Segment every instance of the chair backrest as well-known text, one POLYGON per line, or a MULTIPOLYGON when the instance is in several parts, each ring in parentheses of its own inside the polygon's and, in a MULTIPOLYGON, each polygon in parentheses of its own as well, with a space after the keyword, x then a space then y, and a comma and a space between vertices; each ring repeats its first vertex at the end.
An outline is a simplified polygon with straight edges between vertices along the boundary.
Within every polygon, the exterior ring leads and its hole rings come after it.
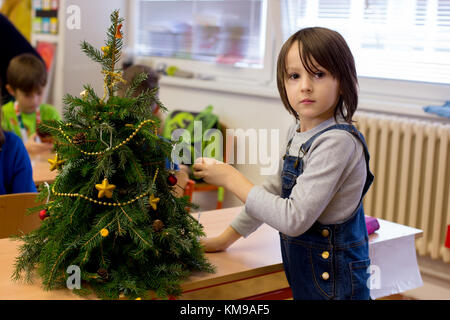
POLYGON ((9 237, 12 235, 16 235, 21 234, 21 231, 27 233, 39 227, 42 221, 40 219, 38 213, 30 215, 26 215, 26 210, 29 208, 35 207, 40 204, 36 201, 37 193, 21 193, 17 194, 0 195, 0 239, 9 237))

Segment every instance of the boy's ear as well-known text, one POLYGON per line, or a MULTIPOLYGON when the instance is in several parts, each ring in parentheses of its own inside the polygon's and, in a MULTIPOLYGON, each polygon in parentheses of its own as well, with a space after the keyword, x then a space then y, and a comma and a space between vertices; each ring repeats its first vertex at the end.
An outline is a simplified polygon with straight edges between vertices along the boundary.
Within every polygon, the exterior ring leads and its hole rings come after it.
POLYGON ((10 95, 14 97, 15 97, 15 91, 11 85, 7 84, 6 83, 5 87, 10 95))

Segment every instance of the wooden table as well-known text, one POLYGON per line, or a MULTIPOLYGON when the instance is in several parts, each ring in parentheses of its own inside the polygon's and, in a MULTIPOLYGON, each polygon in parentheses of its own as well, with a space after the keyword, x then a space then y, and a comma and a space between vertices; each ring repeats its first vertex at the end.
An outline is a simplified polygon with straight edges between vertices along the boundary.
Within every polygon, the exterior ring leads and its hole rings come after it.
POLYGON ((33 172, 33 179, 36 185, 40 185, 42 183, 47 182, 49 183, 54 181, 58 173, 58 170, 50 171, 50 165, 47 160, 55 157, 54 153, 48 152, 44 152, 42 153, 38 153, 30 154, 30 158, 32 166, 33 172))
MULTIPOLYGON (((246 239, 240 239, 225 252, 205 254, 210 262, 217 267, 217 272, 213 274, 205 273, 195 273, 182 285, 183 294, 179 299, 236 299, 251 298, 256 299, 287 298, 289 294, 288 285, 284 274, 281 257, 278 232, 264 224, 246 239)), ((0 299, 95 299, 95 296, 79 297, 67 289, 63 289, 52 291, 44 291, 39 281, 35 281, 31 286, 14 282, 10 279, 19 244, 8 239, 2 239, 0 243, 0 299)), ((242 207, 209 211, 201 213, 200 222, 204 225, 205 231, 208 236, 218 235, 240 211, 242 207)), ((421 230, 416 229, 379 219, 381 229, 370 237, 370 246, 375 247, 380 243, 411 235, 418 237, 422 234, 421 230)), ((199 214, 193 214, 197 219, 199 214)))

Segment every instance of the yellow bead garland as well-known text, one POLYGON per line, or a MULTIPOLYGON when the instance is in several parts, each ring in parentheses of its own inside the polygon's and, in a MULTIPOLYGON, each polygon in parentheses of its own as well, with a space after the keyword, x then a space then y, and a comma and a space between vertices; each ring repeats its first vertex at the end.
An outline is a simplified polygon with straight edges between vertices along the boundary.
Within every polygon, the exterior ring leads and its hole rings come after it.
MULTIPOLYGON (((72 139, 63 131, 61 127, 57 129, 64 137, 67 141, 73 145, 77 150, 86 155, 92 156, 101 155, 105 153, 110 150, 114 151, 130 141, 144 125, 150 122, 155 123, 156 122, 150 119, 147 119, 140 123, 139 125, 131 135, 119 144, 114 147, 110 148, 112 149, 107 149, 103 151, 97 152, 87 152, 83 150, 72 142, 72 139)), ((155 135, 157 135, 157 128, 155 128, 155 135)))
MULTIPOLYGON (((96 204, 107 206, 118 206, 120 207, 128 205, 148 195, 149 195, 150 191, 144 193, 138 196, 131 200, 122 203, 118 202, 117 203, 107 202, 100 201, 89 197, 78 193, 60 193, 55 191, 55 187, 53 185, 52 189, 52 193, 57 196, 64 197, 74 197, 81 198, 87 200, 96 204)), ((159 168, 157 168, 153 179, 153 182, 155 182, 157 175, 159 171, 159 168)))

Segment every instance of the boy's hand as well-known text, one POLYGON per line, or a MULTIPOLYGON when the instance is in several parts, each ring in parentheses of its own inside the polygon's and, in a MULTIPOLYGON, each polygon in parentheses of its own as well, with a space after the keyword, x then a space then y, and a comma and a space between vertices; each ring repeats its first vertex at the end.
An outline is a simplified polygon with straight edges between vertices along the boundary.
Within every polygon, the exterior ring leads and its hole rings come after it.
POLYGON ((226 248, 223 244, 220 238, 218 237, 214 237, 210 238, 204 238, 200 239, 200 242, 203 247, 205 252, 218 252, 226 250, 226 248))
POLYGON ((208 238, 204 238, 200 239, 200 242, 203 247, 205 252, 217 252, 225 250, 242 236, 237 232, 229 225, 223 232, 223 233, 216 237, 208 238))
POLYGON ((215 159, 211 158, 197 158, 192 168, 194 175, 198 178, 202 178, 205 182, 219 186, 227 187, 228 182, 232 179, 232 177, 236 170, 231 166, 215 159))
POLYGON ((197 158, 192 168, 195 176, 199 178, 202 178, 208 183, 224 187, 236 195, 242 202, 246 202, 248 194, 253 187, 253 184, 248 180, 236 169, 230 165, 211 158, 197 158))
POLYGON ((32 154, 46 152, 51 152, 53 147, 53 144, 47 143, 40 143, 36 142, 36 140, 37 134, 35 133, 30 136, 25 144, 25 147, 29 154, 32 154))

